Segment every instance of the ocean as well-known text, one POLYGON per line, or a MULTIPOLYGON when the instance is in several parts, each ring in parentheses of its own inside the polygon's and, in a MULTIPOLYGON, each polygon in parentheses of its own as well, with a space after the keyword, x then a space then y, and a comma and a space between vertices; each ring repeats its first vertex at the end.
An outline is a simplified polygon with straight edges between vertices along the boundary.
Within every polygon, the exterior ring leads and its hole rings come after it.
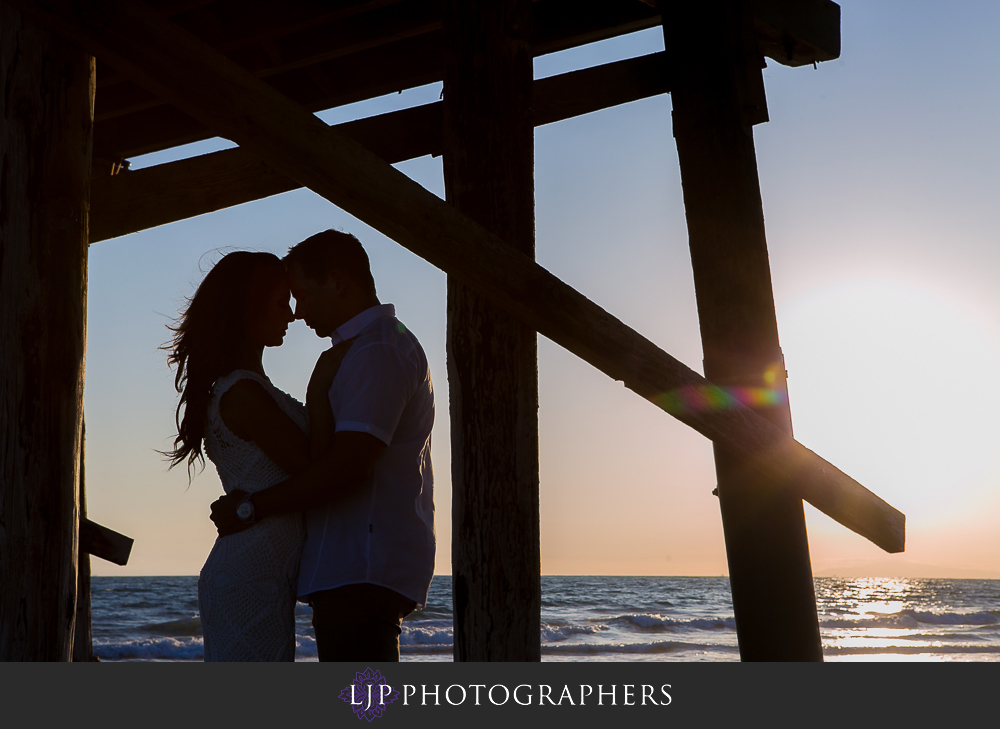
MULTIPOLYGON (((631 661, 730 662, 739 658, 728 578, 722 577, 575 577, 543 576, 542 581, 541 636, 543 661, 631 661)), ((820 627, 825 661, 863 661, 982 662, 1000 660, 1000 580, 853 578, 816 578, 815 583, 820 627)), ((92 580, 93 639, 95 654, 103 661, 201 661, 203 656, 197 601, 197 577, 97 577, 92 580)), ((404 620, 401 647, 401 661, 452 661, 451 577, 438 575, 433 581, 427 606, 404 620)), ((301 603, 296 607, 297 661, 316 661, 316 649, 311 627, 311 608, 301 603)))

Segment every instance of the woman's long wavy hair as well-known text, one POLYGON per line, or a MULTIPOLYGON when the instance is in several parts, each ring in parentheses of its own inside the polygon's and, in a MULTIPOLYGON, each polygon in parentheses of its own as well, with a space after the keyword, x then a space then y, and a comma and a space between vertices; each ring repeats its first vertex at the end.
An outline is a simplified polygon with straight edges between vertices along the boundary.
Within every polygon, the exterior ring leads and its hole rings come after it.
POLYGON ((258 314, 272 287, 284 279, 285 271, 281 260, 271 253, 238 251, 225 255, 208 273, 174 325, 168 327, 173 333, 172 341, 162 347, 169 352, 167 363, 172 367, 176 366, 175 387, 180 396, 175 415, 177 431, 173 449, 162 454, 170 461, 169 469, 187 460, 189 480, 193 477, 196 462, 204 468, 203 444, 208 408, 215 380, 235 369, 249 333, 248 324, 258 314))

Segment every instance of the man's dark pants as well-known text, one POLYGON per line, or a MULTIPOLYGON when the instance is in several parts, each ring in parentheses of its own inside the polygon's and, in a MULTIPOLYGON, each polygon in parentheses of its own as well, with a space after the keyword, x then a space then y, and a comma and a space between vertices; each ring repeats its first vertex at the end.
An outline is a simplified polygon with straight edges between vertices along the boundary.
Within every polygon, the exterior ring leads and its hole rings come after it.
POLYGON ((310 600, 313 610, 313 625, 316 638, 319 661, 399 662, 399 640, 402 619, 415 609, 415 602, 388 588, 371 584, 353 584, 311 594, 310 600))

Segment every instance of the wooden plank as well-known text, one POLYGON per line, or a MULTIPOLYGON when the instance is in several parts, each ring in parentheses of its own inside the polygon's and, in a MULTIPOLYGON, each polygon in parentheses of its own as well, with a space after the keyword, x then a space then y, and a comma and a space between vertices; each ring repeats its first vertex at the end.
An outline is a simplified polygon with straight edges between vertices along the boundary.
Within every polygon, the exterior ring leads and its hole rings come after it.
MULTIPOLYGON (((749 4, 740 0, 719 0, 713 3, 676 3, 664 23, 665 41, 676 71, 672 119, 680 166, 704 356, 705 375, 715 383, 733 387, 770 389, 777 401, 757 411, 790 436, 792 432, 783 360, 779 344, 752 127, 759 114, 747 115, 748 98, 762 99, 763 88, 749 4), (717 50, 697 64, 681 63, 699 53, 707 43, 717 50), (697 37, 682 29, 700 27, 697 37)), ((717 442, 715 460, 735 619, 741 657, 747 661, 823 661, 803 506, 794 489, 775 488, 769 475, 747 469, 744 459, 717 442)), ((754 107, 767 108, 762 100, 754 107)))
MULTIPOLYGON (((302 36, 292 36, 283 42, 290 50, 278 53, 277 60, 248 56, 246 50, 225 33, 212 40, 227 48, 237 45, 230 55, 310 110, 316 111, 441 80, 440 34, 431 19, 436 3, 398 3, 398 9, 383 11, 392 22, 366 25, 365 17, 342 19, 343 13, 315 17, 323 26, 301 29, 302 36), (330 39, 345 38, 342 46, 330 39), (346 25, 342 31, 335 30, 341 21, 346 25)), ((121 159, 211 137, 204 126, 136 84, 99 85, 95 147, 102 158, 121 159)), ((829 0, 762 0, 757 23, 763 53, 787 65, 802 65, 839 56, 839 6, 829 0)), ((574 0, 551 0, 535 3, 535 56, 656 26, 660 23, 658 11, 639 2, 594 2, 581 4, 574 0)), ((275 34, 285 30, 279 22, 275 34)), ((194 17, 182 21, 195 24, 194 17)))
POLYGON ((134 541, 133 539, 108 528, 95 523, 85 518, 80 525, 80 550, 86 553, 124 567, 127 564, 134 541))
POLYGON ((115 64, 240 145, 444 271, 461 279, 538 331, 709 438, 748 460, 750 468, 758 468, 833 518, 891 553, 903 550, 906 517, 884 501, 757 414, 594 304, 523 254, 510 250, 501 240, 349 138, 326 126, 319 119, 137 3, 110 0, 33 2, 12 0, 47 26, 103 57, 115 58, 115 64))
MULTIPOLYGON (((291 33, 282 33, 288 8, 268 2, 268 11, 260 10, 250 17, 249 27, 235 28, 228 17, 243 18, 250 7, 240 13, 238 6, 211 10, 216 20, 208 29, 201 20, 202 11, 174 21, 198 37, 225 52, 229 58, 259 78, 269 78, 321 62, 353 55, 441 29, 439 3, 422 0, 410 0, 343 17, 344 13, 332 13, 322 5, 310 4, 311 13, 296 14, 304 18, 291 33), (266 50, 258 43, 246 45, 256 39, 267 41, 266 50), (276 23, 280 25, 265 33, 267 25, 276 23), (311 15, 311 21, 301 25, 311 15)), ((95 113, 95 122, 162 105, 162 100, 131 81, 109 85, 98 83, 95 113)))
MULTIPOLYGON (((439 29, 367 49, 344 57, 338 57, 307 67, 268 76, 268 84, 311 111, 319 111, 440 81, 443 77, 442 36, 439 29)), ((534 5, 539 16, 534 22, 534 54, 538 56, 658 25, 659 17, 655 10, 636 2, 623 3, 610 0, 580 4, 574 0, 548 0, 534 5), (573 22, 566 22, 567 13, 573 22)), ((162 104, 133 113, 106 119, 95 126, 95 150, 102 158, 123 159, 215 136, 205 125, 174 106, 162 104)), ((105 115, 99 97, 98 110, 105 115)))
MULTIPOLYGON (((454 609, 454 657, 456 661, 539 661, 541 608, 539 502, 537 332, 455 277, 449 275, 447 297, 447 337, 452 479, 452 562, 454 609)), ((484 3, 450 0, 445 3, 444 147, 443 164, 446 198, 453 207, 493 232, 512 249, 534 259, 534 160, 532 98, 531 1, 524 0, 484 3)))
MULTIPOLYGON (((781 64, 794 67, 832 60, 840 57, 841 47, 840 20, 840 6, 831 0, 753 0, 753 23, 760 54, 781 64)), ((672 7, 668 0, 640 0, 650 6, 662 9, 672 7)), ((697 56, 702 57, 712 52, 712 46, 703 42, 697 56)), ((676 29, 682 34, 692 33, 692 26, 676 29)))
POLYGON ((841 53, 840 6, 830 0, 753 0, 755 18, 754 23, 758 46, 761 53, 783 65, 796 66, 808 65, 839 58, 841 53))
MULTIPOLYGON (((301 184, 277 172, 246 151, 235 148, 111 176, 96 176, 92 182, 90 239, 92 243, 181 220, 299 188, 301 184)), ((542 125, 669 91, 663 52, 534 81, 534 124, 542 125)), ((441 154, 441 102, 336 125, 338 129, 391 164, 429 154, 441 154)))
MULTIPOLYGON (((389 6, 404 0, 325 0, 319 3, 314 0, 283 0, 280 4, 267 0, 153 0, 147 4, 222 52, 228 52, 251 45, 268 43, 273 39, 287 36, 307 28, 322 28, 327 24, 365 12, 375 6, 389 6), (211 31, 211 38, 199 34, 211 31)), ((133 84, 129 78, 109 67, 99 70, 97 85, 98 93, 120 83, 133 84)))
POLYGON ((659 12, 638 2, 615 0, 591 0, 582 3, 577 0, 544 0, 533 3, 532 34, 533 52, 536 57, 656 27, 660 24, 659 12))
MULTIPOLYGON (((442 64, 440 49, 441 38, 439 32, 397 42, 382 48, 371 49, 343 58, 335 58, 305 69, 279 74, 268 79, 269 84, 308 110, 313 112, 345 105, 373 97, 397 92, 440 81, 442 64)), ((95 126, 95 147, 104 157, 128 158, 210 138, 216 135, 201 122, 175 106, 161 103, 157 106, 105 120, 95 126)))
MULTIPOLYGON (((300 32, 311 29, 321 32, 329 31, 332 23, 378 12, 388 7, 406 5, 406 0, 282 0, 212 0, 196 3, 194 7, 170 9, 168 14, 172 21, 220 50, 226 51, 285 38, 298 38, 300 32)), ((415 0, 420 4, 429 4, 424 0, 415 0)))
POLYGON ((78 496, 84 381, 88 196, 95 66, 92 58, 32 22, 5 3, 0 3, 0 77, 3 88, 0 119, 0 586, 0 661, 67 661, 71 659, 76 608, 78 496))
MULTIPOLYGON (((373 4, 354 1, 319 5, 312 3, 259 4, 248 6, 245 0, 234 0, 169 14, 172 20, 261 78, 359 52, 440 29, 440 3, 435 0, 411 0, 373 4)), ((840 50, 839 6, 829 0, 758 0, 755 6, 755 24, 762 53, 788 65, 802 65, 837 58, 840 50)), ((575 46, 608 37, 600 25, 615 26, 617 34, 649 28, 660 22, 653 12, 641 9, 638 3, 591 3, 583 8, 564 0, 535 3, 536 23, 540 29, 536 54, 567 48, 567 34, 575 46)), ((100 70, 95 118, 96 122, 162 104, 156 97, 111 69, 100 70)))
MULTIPOLYGON (((328 33, 330 25, 376 9, 410 1, 423 4, 434 4, 438 0, 323 0, 285 0, 279 4, 269 0, 255 0, 253 6, 246 0, 207 1, 209 2, 153 2, 147 3, 161 12, 173 22, 224 53, 236 55, 256 45, 266 55, 273 43, 280 43, 301 32, 314 31, 319 34, 328 33), (203 36, 205 24, 211 26, 211 37, 203 36), (206 24, 206 11, 212 20, 206 24)), ((122 82, 137 89, 129 78, 109 66, 99 71, 97 86, 98 94, 122 82)), ((309 42, 307 35, 303 40, 309 42)))

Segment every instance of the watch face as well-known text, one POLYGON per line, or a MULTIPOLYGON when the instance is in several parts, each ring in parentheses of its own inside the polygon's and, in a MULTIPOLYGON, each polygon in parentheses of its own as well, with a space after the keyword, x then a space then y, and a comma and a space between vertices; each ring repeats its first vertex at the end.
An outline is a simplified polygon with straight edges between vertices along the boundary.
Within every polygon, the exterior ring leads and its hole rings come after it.
POLYGON ((244 501, 239 504, 236 513, 238 518, 244 521, 248 521, 252 519, 254 514, 254 509, 252 503, 248 501, 244 501))

